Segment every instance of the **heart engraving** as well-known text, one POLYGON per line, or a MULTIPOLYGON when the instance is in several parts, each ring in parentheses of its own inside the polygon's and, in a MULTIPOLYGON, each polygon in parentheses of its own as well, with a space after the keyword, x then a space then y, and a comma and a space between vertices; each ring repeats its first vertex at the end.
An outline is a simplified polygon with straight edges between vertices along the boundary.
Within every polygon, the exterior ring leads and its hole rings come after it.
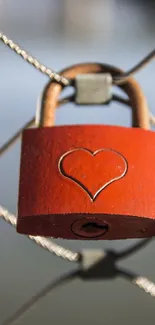
POLYGON ((94 151, 94 152, 86 148, 76 148, 68 151, 61 156, 58 163, 58 168, 61 175, 71 180, 83 189, 87 194, 93 203, 98 195, 108 186, 114 182, 121 179, 126 175, 128 167, 127 161, 125 157, 120 153, 112 149, 101 149, 94 151))

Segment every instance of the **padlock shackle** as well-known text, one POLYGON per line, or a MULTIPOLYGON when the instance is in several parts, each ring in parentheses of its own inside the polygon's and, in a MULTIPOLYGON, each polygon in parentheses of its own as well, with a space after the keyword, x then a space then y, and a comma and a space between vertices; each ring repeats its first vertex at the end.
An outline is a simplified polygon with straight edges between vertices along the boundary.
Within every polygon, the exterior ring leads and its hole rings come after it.
MULTIPOLYGON (((125 92, 128 96, 130 100, 132 111, 132 127, 139 127, 145 129, 150 129, 149 111, 144 93, 139 85, 134 79, 133 77, 130 77, 125 83, 117 86, 125 92)), ((50 81, 45 88, 43 93, 42 100, 40 118, 40 127, 49 127, 55 124, 55 112, 58 105, 59 96, 64 86, 53 81, 50 81)), ((60 72, 60 74, 69 79, 74 79, 77 75, 81 74, 92 73, 109 73, 113 76, 124 73, 121 69, 105 64, 91 63, 81 64, 74 65, 60 72)))

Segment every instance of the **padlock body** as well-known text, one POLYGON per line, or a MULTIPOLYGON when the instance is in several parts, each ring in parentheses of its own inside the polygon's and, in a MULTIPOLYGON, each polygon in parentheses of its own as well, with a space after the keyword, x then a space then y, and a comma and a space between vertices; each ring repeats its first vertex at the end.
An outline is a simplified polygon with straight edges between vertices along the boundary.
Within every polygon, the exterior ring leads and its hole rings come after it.
POLYGON ((155 175, 154 171, 155 161, 155 136, 154 132, 136 128, 99 125, 72 125, 68 126, 57 126, 46 128, 27 129, 23 132, 22 141, 18 212, 17 230, 19 233, 40 236, 46 236, 58 238, 77 239, 117 239, 130 238, 151 237, 155 235, 155 175))

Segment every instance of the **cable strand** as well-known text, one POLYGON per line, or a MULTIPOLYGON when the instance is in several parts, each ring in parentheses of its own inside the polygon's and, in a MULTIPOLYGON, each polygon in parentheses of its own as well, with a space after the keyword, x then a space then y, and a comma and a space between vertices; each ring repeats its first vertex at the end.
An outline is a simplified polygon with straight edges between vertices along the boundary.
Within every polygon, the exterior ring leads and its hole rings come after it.
POLYGON ((131 76, 139 71, 143 68, 155 58, 155 49, 152 50, 152 51, 137 64, 129 70, 128 71, 124 73, 119 76, 114 76, 113 79, 113 83, 116 85, 120 85, 126 82, 131 76))
MULTIPOLYGON (((35 57, 31 56, 28 52, 23 49, 17 44, 15 43, 10 39, 1 31, 0 32, 0 40, 11 49, 14 51, 26 61, 30 64, 32 65, 38 70, 44 74, 45 74, 51 79, 66 86, 70 84, 70 80, 60 75, 51 69, 47 67, 38 61, 35 57)), ((113 84, 118 85, 125 83, 127 80, 129 78, 134 74, 141 70, 143 68, 155 58, 155 49, 154 49, 146 55, 141 61, 129 70, 126 72, 120 75, 113 76, 113 84)))
MULTIPOLYGON (((44 237, 36 236, 25 236, 32 240, 37 244, 43 248, 47 250, 55 255, 71 262, 78 262, 80 259, 80 254, 76 252, 72 252, 72 251, 61 246, 44 237)), ((12 214, 6 209, 2 206, 0 204, 0 215, 4 220, 12 225, 12 226, 16 227, 17 221, 17 220, 16 216, 12 214)))
POLYGON ((45 74, 51 79, 66 86, 67 85, 69 85, 69 80, 62 76, 61 76, 57 73, 51 69, 47 67, 41 63, 34 57, 29 54, 28 53, 28 52, 23 49, 17 44, 15 43, 10 39, 2 32, 0 32, 0 40, 11 49, 13 50, 19 55, 26 61, 30 64, 32 65, 38 70, 44 74, 45 74))

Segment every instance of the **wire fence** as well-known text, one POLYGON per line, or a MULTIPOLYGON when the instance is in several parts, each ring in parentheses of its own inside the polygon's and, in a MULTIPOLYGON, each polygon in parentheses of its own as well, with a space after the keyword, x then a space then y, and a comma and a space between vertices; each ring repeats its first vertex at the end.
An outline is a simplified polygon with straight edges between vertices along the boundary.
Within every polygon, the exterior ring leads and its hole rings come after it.
MULTIPOLYGON (((94 280, 98 278, 104 279, 117 277, 118 276, 122 276, 155 299, 155 284, 145 277, 137 275, 127 270, 121 269, 117 266, 117 261, 125 258, 141 249, 150 242, 151 239, 146 239, 122 252, 118 253, 114 251, 109 252, 97 250, 96 251, 90 250, 79 252, 74 252, 57 244, 50 239, 41 237, 27 236, 34 242, 51 253, 68 261, 72 262, 76 262, 78 266, 77 270, 66 275, 65 275, 51 283, 40 291, 37 295, 33 297, 21 307, 11 317, 0 325, 8 325, 17 320, 35 304, 38 300, 42 298, 55 288, 77 277, 83 280, 87 279, 94 280), (85 263, 88 262, 88 255, 91 263, 85 263), (96 260, 98 253, 100 257, 96 260)), ((0 149, 0 156, 2 156, 20 137, 24 129, 37 124, 36 117, 33 117, 8 140, 0 149)), ((152 59, 155 55, 155 49, 148 56, 132 69, 122 76, 115 77, 114 83, 119 84, 126 81, 127 78, 132 74, 136 72, 152 59)), ((16 216, 10 213, 7 209, 0 205, 0 214, 3 219, 10 224, 15 227, 17 221, 16 216)), ((114 94, 112 99, 126 105, 130 105, 130 101, 114 94)), ((74 95, 70 97, 62 99, 59 103, 59 105, 74 101, 74 95)), ((14 49, 15 45, 14 43, 3 36, 3 41, 12 48, 14 49)), ((154 116, 150 112, 150 120, 154 125, 155 121, 154 116)), ((16 50, 20 51, 16 44, 16 50)), ((59 77, 56 73, 55 77, 59 77)), ((27 54, 23 54, 23 56, 27 54)), ((36 66, 37 68, 37 61, 36 66)))
MULTIPOLYGON (((61 285, 66 283, 71 280, 78 277, 82 279, 87 279, 94 280, 99 277, 103 279, 112 278, 117 276, 121 276, 125 278, 148 294, 155 298, 155 284, 145 277, 137 275, 127 270, 119 269, 116 265, 116 261, 125 258, 130 255, 134 253, 143 247, 150 242, 150 239, 143 240, 138 244, 120 253, 112 252, 102 252, 100 260, 100 263, 96 263, 96 261, 94 258, 99 251, 93 252, 89 251, 85 253, 84 251, 80 252, 74 252, 59 245, 54 242, 50 239, 42 237, 36 236, 29 236, 27 237, 38 245, 47 250, 51 253, 68 261, 78 263, 79 267, 76 271, 61 277, 62 278, 57 279, 42 290, 35 296, 33 297, 15 312, 15 314, 13 315, 3 323, 0 325, 9 325, 13 322, 17 320, 25 313, 36 304, 38 300, 42 298, 46 295, 52 290, 61 285), (82 264, 88 254, 91 254, 91 263, 90 267, 86 271, 82 264)), ((30 127, 34 125, 36 120, 34 116, 30 121, 29 121, 12 136, 0 149, 0 157, 19 139, 24 129, 30 127)), ((3 219, 10 224, 15 227, 17 220, 16 216, 10 213, 7 209, 0 205, 0 214, 3 219)), ((128 105, 130 104, 129 101, 113 94, 113 99, 121 103, 128 105)), ((67 103, 73 100, 73 96, 68 98, 62 99, 58 104, 67 103)), ((152 120, 155 118, 152 116, 152 120)))

